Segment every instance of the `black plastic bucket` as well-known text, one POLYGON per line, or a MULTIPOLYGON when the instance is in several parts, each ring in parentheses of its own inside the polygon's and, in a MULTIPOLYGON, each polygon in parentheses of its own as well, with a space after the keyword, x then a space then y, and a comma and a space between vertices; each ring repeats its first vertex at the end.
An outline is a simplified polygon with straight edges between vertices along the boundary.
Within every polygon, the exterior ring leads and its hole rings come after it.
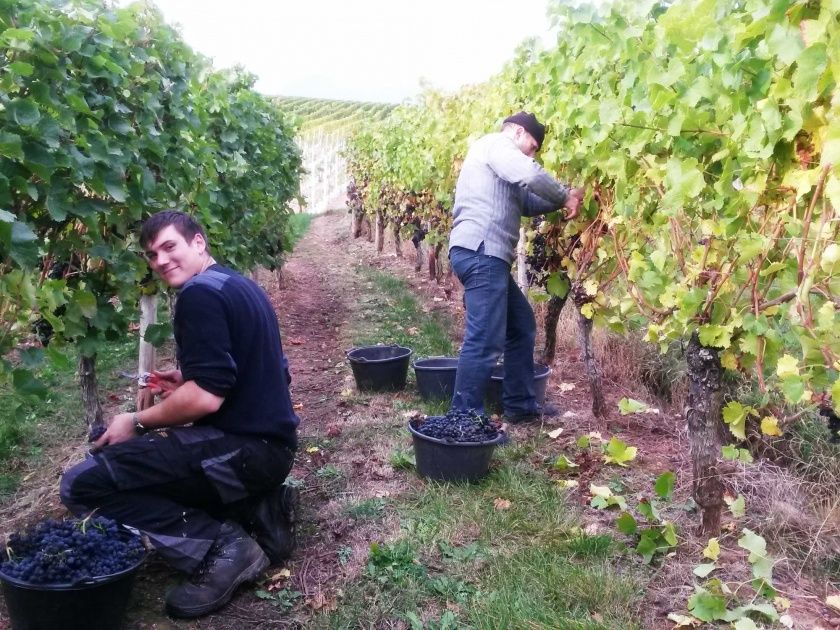
MULTIPOLYGON (((504 365, 497 365, 492 372, 490 383, 486 392, 485 401, 485 406, 488 413, 494 413, 499 414, 503 412, 502 398, 504 371, 504 365)), ((534 363, 534 376, 535 396, 537 404, 541 406, 544 404, 549 375, 551 374, 551 370, 548 366, 534 363)))
POLYGON ((487 474, 494 449, 506 439, 506 433, 500 432, 494 440, 483 442, 447 442, 421 434, 409 423, 408 427, 412 435, 417 472, 423 477, 440 481, 471 482, 479 480, 487 474))
POLYGON ((136 573, 145 559, 141 557, 134 565, 118 573, 93 579, 81 584, 31 584, 0 573, 4 596, 8 610, 12 630, 118 630, 122 625, 136 573))
POLYGON ((350 349, 347 353, 358 389, 362 391, 380 391, 399 390, 405 387, 411 349, 397 345, 386 346, 367 346, 350 349))
POLYGON ((413 362, 413 366, 416 376, 417 388, 422 398, 427 401, 442 400, 451 400, 454 390, 458 361, 458 357, 433 357, 425 359, 419 359, 413 362))

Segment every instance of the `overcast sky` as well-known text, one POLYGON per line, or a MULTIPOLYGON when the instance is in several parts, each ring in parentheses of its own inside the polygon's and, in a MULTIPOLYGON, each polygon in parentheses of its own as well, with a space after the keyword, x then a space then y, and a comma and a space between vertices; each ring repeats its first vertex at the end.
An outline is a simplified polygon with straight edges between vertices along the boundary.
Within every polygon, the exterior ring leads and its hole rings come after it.
MULTIPOLYGON (((455 90, 465 84, 483 81, 501 69, 519 43, 531 36, 550 41, 546 11, 548 0, 285 0, 149 0, 160 8, 168 24, 179 25, 183 38, 192 48, 213 59, 217 69, 240 64, 259 77, 257 89, 265 94, 392 102, 399 102, 421 92, 421 78, 440 90, 455 90)), ((117 0, 122 5, 130 4, 130 0, 117 0)))

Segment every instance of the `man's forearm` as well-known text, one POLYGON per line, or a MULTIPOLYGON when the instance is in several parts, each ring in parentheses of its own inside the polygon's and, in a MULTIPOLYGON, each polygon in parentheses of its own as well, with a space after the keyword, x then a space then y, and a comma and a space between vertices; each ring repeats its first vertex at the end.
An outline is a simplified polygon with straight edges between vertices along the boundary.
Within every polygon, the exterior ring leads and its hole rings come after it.
POLYGON ((554 211, 563 207, 568 199, 569 188, 561 184, 545 171, 541 169, 525 182, 526 189, 547 202, 554 205, 554 211))
POLYGON ((224 399, 203 389, 193 381, 187 381, 159 403, 141 411, 136 414, 142 425, 149 429, 183 425, 199 419, 219 409, 224 399))
POLYGON ((547 201, 531 192, 526 189, 522 216, 529 217, 537 216, 560 210, 562 206, 547 201))

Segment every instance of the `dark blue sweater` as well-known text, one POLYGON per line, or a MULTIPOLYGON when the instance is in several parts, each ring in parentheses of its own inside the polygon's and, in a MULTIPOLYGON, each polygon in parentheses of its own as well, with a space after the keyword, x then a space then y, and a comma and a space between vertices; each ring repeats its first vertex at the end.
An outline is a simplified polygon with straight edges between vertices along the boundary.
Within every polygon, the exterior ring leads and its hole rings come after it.
POLYGON ((296 428, 300 421, 293 410, 288 387, 287 372, 288 365, 282 350, 279 328, 274 310, 262 289, 250 280, 223 266, 215 264, 186 283, 179 291, 174 314, 174 331, 180 368, 185 381, 193 380, 201 388, 225 399, 219 410, 200 419, 194 424, 208 424, 230 433, 280 439, 293 449, 297 447, 296 428))

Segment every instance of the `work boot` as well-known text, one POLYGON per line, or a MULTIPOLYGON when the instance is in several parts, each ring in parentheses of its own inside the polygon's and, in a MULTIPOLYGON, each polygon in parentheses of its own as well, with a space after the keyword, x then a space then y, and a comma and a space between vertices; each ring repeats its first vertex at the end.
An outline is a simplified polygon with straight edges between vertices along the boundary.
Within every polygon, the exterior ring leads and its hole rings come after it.
POLYGON ((296 544, 296 513, 299 502, 299 489, 286 485, 280 485, 271 491, 259 502, 251 515, 250 524, 250 530, 258 543, 273 564, 277 564, 291 556, 296 544))
POLYGON ((185 582, 171 590, 167 595, 166 604, 168 613, 174 617, 189 618, 205 615, 225 605, 231 598, 237 587, 244 582, 254 581, 269 565, 269 560, 258 544, 238 525, 227 520, 222 526, 218 535, 201 564, 185 582))
POLYGON ((560 416, 560 409, 551 403, 548 403, 531 412, 515 414, 505 414, 504 418, 508 423, 515 424, 526 423, 540 421, 544 418, 554 418, 560 416))

